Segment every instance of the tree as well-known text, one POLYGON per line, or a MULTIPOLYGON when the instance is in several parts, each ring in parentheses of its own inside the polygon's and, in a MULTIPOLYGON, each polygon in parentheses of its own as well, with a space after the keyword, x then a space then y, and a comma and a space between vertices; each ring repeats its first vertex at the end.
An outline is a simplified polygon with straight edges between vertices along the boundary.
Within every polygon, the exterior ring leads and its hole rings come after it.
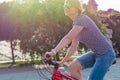
POLYGON ((9 12, 10 12, 10 8, 8 4, 7 3, 4 3, 0 4, 0 15, 1 13, 0 18, 0 40, 10 40, 11 47, 12 57, 13 63, 15 63, 14 55, 13 44, 13 35, 14 37, 13 33, 14 31, 13 24, 11 22, 9 12))
MULTIPOLYGON (((38 8, 36 13, 39 15, 36 17, 39 17, 39 25, 37 29, 37 30, 34 31, 34 35, 30 38, 32 39, 29 39, 28 43, 25 44, 29 44, 33 46, 31 47, 26 46, 26 48, 23 47, 22 49, 24 50, 24 49, 28 51, 30 50, 31 51, 36 54, 36 53, 38 54, 39 52, 42 56, 46 51, 48 51, 57 45, 57 44, 63 36, 67 33, 70 28, 71 27, 66 27, 69 26, 70 26, 70 20, 66 17, 65 17, 63 9, 63 1, 61 0, 46 0, 45 2, 37 4, 35 5, 39 5, 39 10, 38 8)), ((57 59, 59 59, 59 55, 57 55, 57 59)), ((33 5, 32 7, 34 7, 33 5)))

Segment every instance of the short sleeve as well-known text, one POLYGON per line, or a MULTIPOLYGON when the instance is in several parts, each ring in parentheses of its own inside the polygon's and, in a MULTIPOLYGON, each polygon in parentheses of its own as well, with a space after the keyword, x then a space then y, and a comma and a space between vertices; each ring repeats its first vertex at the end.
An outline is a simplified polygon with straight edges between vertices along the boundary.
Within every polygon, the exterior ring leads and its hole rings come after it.
POLYGON ((85 16, 81 14, 78 18, 74 24, 74 25, 83 26, 81 27, 87 28, 86 22, 87 24, 86 19, 86 17, 85 16))

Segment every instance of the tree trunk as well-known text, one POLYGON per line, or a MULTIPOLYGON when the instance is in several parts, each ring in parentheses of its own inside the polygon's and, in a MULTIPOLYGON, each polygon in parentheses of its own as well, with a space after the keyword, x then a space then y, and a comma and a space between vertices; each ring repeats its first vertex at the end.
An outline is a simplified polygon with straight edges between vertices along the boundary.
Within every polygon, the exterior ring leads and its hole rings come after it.
POLYGON ((14 64, 15 63, 14 52, 13 44, 13 40, 10 40, 10 43, 12 55, 12 63, 14 64))

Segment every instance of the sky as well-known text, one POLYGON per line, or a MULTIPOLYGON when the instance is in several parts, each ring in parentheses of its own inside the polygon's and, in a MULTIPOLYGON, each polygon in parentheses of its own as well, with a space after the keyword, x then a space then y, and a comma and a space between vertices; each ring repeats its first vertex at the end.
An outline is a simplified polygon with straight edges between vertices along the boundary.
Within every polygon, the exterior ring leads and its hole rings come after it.
MULTIPOLYGON (((120 11, 120 0, 95 0, 98 5, 98 9, 101 10, 106 10, 110 8, 112 8, 118 11, 120 11)), ((90 0, 81 0, 86 3, 90 0)))
MULTIPOLYGON (((98 10, 106 10, 110 8, 112 8, 118 11, 120 11, 120 0, 96 0, 96 2, 98 5, 98 10)), ((12 0, 0 0, 0 2, 9 1, 14 1, 12 0)), ((81 0, 85 3, 86 3, 90 0, 81 0)), ((20 1, 22 0, 18 0, 20 1)))

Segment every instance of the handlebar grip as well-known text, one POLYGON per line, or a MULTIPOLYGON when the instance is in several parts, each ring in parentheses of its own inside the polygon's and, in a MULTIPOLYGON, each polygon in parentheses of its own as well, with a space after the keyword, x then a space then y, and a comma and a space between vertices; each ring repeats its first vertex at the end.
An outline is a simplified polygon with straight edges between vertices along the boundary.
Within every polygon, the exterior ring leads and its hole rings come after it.
POLYGON ((59 67, 59 63, 52 61, 51 56, 48 54, 46 54, 46 58, 50 58, 49 59, 44 61, 46 62, 50 65, 52 65, 57 69, 59 67))
POLYGON ((46 57, 45 62, 49 64, 50 66, 51 64, 51 60, 52 62, 51 57, 49 54, 46 54, 45 57, 46 57))
POLYGON ((52 57, 48 54, 46 54, 46 57, 48 58, 52 57))

